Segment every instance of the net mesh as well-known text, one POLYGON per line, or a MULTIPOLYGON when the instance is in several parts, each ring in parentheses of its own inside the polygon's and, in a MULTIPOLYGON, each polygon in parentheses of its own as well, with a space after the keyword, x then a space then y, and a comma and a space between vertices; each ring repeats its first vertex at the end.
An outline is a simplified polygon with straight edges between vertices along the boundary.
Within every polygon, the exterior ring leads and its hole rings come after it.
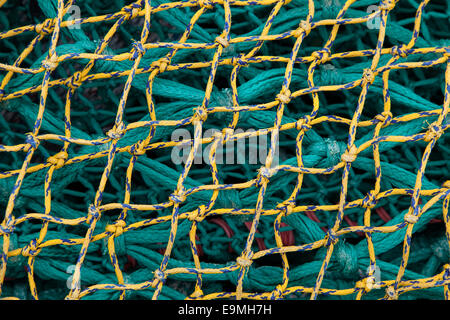
POLYGON ((448 212, 450 198, 448 128, 450 78, 448 1, 358 1, 354 0, 154 1, 38 1, 21 5, 14 1, 0 0, 1 47, 0 80, 0 198, 2 207, 0 286, 2 298, 40 299, 226 299, 381 299, 450 298, 450 273, 449 256, 450 224, 448 212), (221 161, 224 145, 243 142, 234 161, 221 161), (245 151, 254 148, 264 155, 259 165, 245 158, 245 151), (179 127, 190 133, 188 139, 173 135, 179 127), (172 159, 182 151, 186 151, 180 163, 172 159))

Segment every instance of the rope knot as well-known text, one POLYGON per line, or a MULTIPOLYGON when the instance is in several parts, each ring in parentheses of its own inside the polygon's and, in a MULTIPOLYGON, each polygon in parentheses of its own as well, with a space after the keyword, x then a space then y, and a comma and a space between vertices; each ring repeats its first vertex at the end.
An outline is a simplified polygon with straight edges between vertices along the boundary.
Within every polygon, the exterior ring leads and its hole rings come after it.
POLYGON ((341 160, 347 163, 351 163, 352 162, 356 159, 357 155, 357 149, 355 145, 353 145, 349 148, 347 148, 347 149, 341 157, 341 160))
POLYGON ((382 123, 382 127, 384 127, 390 124, 392 120, 393 116, 391 112, 389 111, 383 111, 382 113, 375 116, 375 119, 382 123))
POLYGON ((204 107, 202 106, 200 106, 194 109, 193 122, 200 121, 204 122, 205 121, 207 120, 208 114, 204 107))
POLYGON ((138 156, 143 155, 146 153, 144 141, 141 140, 139 141, 131 147, 130 152, 133 156, 134 155, 138 156))
POLYGON ((126 222, 123 220, 118 220, 113 224, 107 225, 105 229, 105 231, 110 233, 117 237, 123 234, 123 229, 126 225, 126 222))
POLYGON ((448 181, 445 181, 442 185, 443 189, 444 188, 450 189, 450 180, 446 180, 448 181))
POLYGON ((323 64, 327 62, 329 58, 330 54, 330 50, 327 48, 323 48, 323 49, 313 52, 312 55, 317 60, 317 64, 323 64))
POLYGON ((184 202, 186 199, 186 195, 184 194, 184 190, 175 191, 175 192, 169 196, 169 199, 176 204, 178 204, 184 202))
POLYGON ((307 131, 307 130, 311 129, 312 126, 310 124, 312 117, 309 115, 305 115, 296 122, 295 126, 296 130, 303 130, 307 131))
POLYGON ((161 270, 159 269, 158 269, 154 271, 154 275, 155 279, 159 282, 163 282, 164 283, 167 277, 167 274, 161 270))
POLYGON ((219 135, 214 135, 215 137, 219 137, 223 139, 224 143, 234 134, 234 129, 232 128, 227 128, 229 127, 222 129, 222 133, 217 134, 219 135))
POLYGON ((217 36, 219 37, 216 37, 215 42, 216 42, 224 48, 228 47, 229 46, 229 42, 228 41, 225 37, 221 36, 217 36))
POLYGON ((79 298, 80 294, 79 289, 75 289, 77 290, 72 291, 69 295, 65 297, 65 300, 79 300, 79 298))
POLYGON ((169 60, 166 58, 162 58, 153 62, 152 62, 151 66, 152 66, 157 69, 158 69, 158 74, 160 74, 166 71, 169 63, 169 60))
POLYGON ((326 246, 330 246, 332 243, 333 245, 336 244, 339 240, 339 236, 331 229, 329 229, 325 237, 326 241, 326 246))
POLYGON ((99 219, 100 215, 100 212, 98 208, 92 204, 89 207, 88 212, 88 216, 86 220, 86 223, 90 225, 91 224, 95 221, 99 219))
POLYGON ((444 132, 441 126, 436 123, 438 122, 434 122, 428 127, 428 131, 425 134, 424 141, 428 142, 434 139, 438 140, 443 133, 444 132))
POLYGON ((44 59, 41 63, 42 67, 43 67, 47 70, 52 71, 57 68, 58 64, 57 60, 57 56, 55 52, 54 54, 46 59, 44 59))
POLYGON ((23 248, 22 249, 21 254, 26 257, 33 257, 37 256, 40 252, 41 250, 37 245, 37 239, 33 239, 28 245, 23 248))
POLYGON ((407 57, 409 49, 408 51, 407 47, 403 44, 402 44, 398 46, 393 46, 390 51, 391 55, 396 56, 400 56, 404 58, 407 57))
POLYGON ((231 59, 231 63, 233 66, 240 65, 242 67, 247 66, 248 64, 248 62, 246 58, 245 59, 245 54, 242 54, 242 53, 235 57, 232 57, 231 59))
POLYGON ((372 70, 370 69, 364 69, 363 74, 361 85, 363 86, 367 84, 367 83, 372 84, 374 82, 375 78, 375 76, 372 70))
POLYGON ((365 208, 369 208, 371 209, 376 206, 377 202, 376 195, 374 190, 372 190, 368 192, 368 194, 363 199, 361 206, 365 208))
POLYGON ((278 284, 272 293, 271 296, 271 300, 277 300, 283 297, 284 293, 284 289, 283 289, 282 285, 278 284))
POLYGON ((46 35, 51 33, 53 29, 53 19, 49 18, 50 19, 47 19, 43 22, 42 23, 35 26, 35 29, 36 33, 43 35, 46 35))
POLYGON ((253 254, 251 253, 246 255, 244 254, 237 258, 236 261, 237 265, 241 268, 245 268, 249 267, 252 263, 253 262, 251 258, 253 254))
POLYGON ((197 289, 188 297, 191 299, 195 299, 203 296, 204 294, 202 290, 201 289, 197 289))
POLYGON ((385 0, 379 5, 380 10, 386 10, 391 11, 395 6, 397 1, 395 0, 385 0))
POLYGON ((450 264, 447 264, 443 266, 444 272, 443 276, 443 280, 445 280, 450 279, 450 264))
POLYGON ((404 215, 404 221, 410 224, 414 224, 418 221, 419 217, 415 215, 408 213, 404 215))
POLYGON ((142 56, 144 55, 146 51, 141 41, 134 41, 132 45, 131 56, 130 60, 134 61, 135 60, 140 56, 142 56))
POLYGON ((71 89, 75 89, 79 88, 82 84, 82 73, 79 71, 78 71, 74 73, 67 84, 71 89))
POLYGON ((274 168, 261 167, 258 171, 259 171, 257 181, 257 185, 260 186, 264 183, 265 184, 266 184, 270 181, 269 180, 278 170, 274 168))
POLYGON ((62 151, 52 156, 50 156, 46 161, 56 167, 56 169, 58 169, 64 166, 65 161, 67 160, 68 156, 67 152, 62 151))
POLYGON ((112 139, 115 140, 122 138, 124 134, 124 126, 123 122, 120 122, 119 125, 114 125, 114 127, 107 132, 106 135, 112 139))
POLYGON ((392 286, 388 286, 386 290, 387 297, 391 300, 397 300, 398 298, 398 294, 395 289, 392 286))
POLYGON ((0 235, 4 235, 13 233, 15 229, 15 220, 13 216, 9 216, 9 218, 3 222, 0 226, 0 235))
POLYGON ((26 144, 28 144, 28 148, 26 148, 26 151, 28 151, 30 147, 34 149, 37 149, 40 143, 39 139, 37 139, 32 133, 28 133, 26 137, 26 144))
POLYGON ((140 11, 140 7, 139 5, 135 6, 132 5, 132 6, 125 8, 124 9, 125 15, 126 13, 126 18, 127 20, 132 19, 134 19, 139 15, 140 11))
POLYGON ((368 276, 368 277, 361 280, 356 283, 356 287, 362 289, 367 293, 371 291, 374 287, 375 283, 375 277, 373 276, 368 276))
POLYGON ((212 9, 213 7, 213 3, 211 1, 207 0, 198 0, 198 5, 203 8, 208 9, 212 9))
POLYGON ((202 206, 199 206, 198 210, 195 211, 188 216, 188 218, 190 221, 194 221, 199 222, 203 221, 204 217, 203 216, 206 211, 206 206, 204 205, 200 205, 202 206))
POLYGON ((283 88, 280 93, 276 96, 276 100, 280 102, 281 103, 288 104, 291 100, 291 92, 289 89, 283 88))
POLYGON ((306 36, 310 33, 311 29, 311 24, 308 22, 304 20, 303 20, 299 23, 299 27, 294 31, 293 32, 293 36, 296 38, 300 37, 304 32, 306 36))
POLYGON ((284 216, 287 216, 291 214, 293 209, 295 206, 295 202, 293 201, 287 201, 280 203, 275 207, 279 210, 284 213, 284 216))

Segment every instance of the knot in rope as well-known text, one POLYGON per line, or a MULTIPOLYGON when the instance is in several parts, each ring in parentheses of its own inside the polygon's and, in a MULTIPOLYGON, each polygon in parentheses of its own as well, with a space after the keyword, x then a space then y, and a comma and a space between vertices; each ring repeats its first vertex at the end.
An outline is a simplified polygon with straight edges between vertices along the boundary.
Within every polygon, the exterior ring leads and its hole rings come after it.
POLYGON ((244 254, 237 258, 236 261, 237 265, 241 268, 246 268, 250 266, 253 262, 251 258, 253 254, 251 253, 247 255, 244 254))
POLYGON ((361 206, 365 208, 370 208, 370 209, 376 206, 377 202, 376 195, 374 190, 372 190, 368 192, 368 194, 363 199, 361 206))
POLYGON ((207 120, 208 114, 204 107, 202 106, 200 106, 194 109, 193 122, 200 121, 204 122, 205 121, 207 120))
POLYGON ((54 54, 41 62, 42 67, 43 67, 47 70, 52 71, 57 68, 58 64, 57 60, 57 56, 56 53, 52 53, 54 54))
POLYGON ((35 29, 36 33, 43 35, 47 35, 51 33, 53 29, 53 20, 52 18, 48 18, 43 22, 42 23, 35 26, 35 29))
POLYGON ((323 64, 327 62, 329 58, 330 54, 330 50, 327 48, 323 48, 323 49, 313 52, 312 55, 317 60, 317 64, 323 64))
POLYGON ((146 51, 141 41, 135 41, 134 43, 133 41, 130 60, 134 61, 135 60, 140 56, 142 56, 144 55, 146 51))
POLYGON ((76 71, 69 79, 67 86, 72 89, 76 89, 80 87, 82 84, 82 74, 80 71, 76 71))
POLYGON ((281 103, 288 104, 291 100, 291 92, 289 89, 283 88, 280 93, 276 96, 276 100, 280 102, 281 103))
POLYGON ((40 143, 39 139, 36 138, 34 134, 30 133, 28 133, 26 137, 26 144, 28 144, 28 148, 26 148, 26 151, 28 151, 30 147, 33 149, 37 149, 40 143))
POLYGON ((375 78, 375 76, 372 70, 370 69, 364 69, 363 74, 363 76, 361 84, 363 86, 367 84, 372 84, 374 82, 375 78))
POLYGON ((180 191, 175 191, 174 193, 169 196, 169 199, 176 204, 178 204, 184 202, 186 200, 186 196, 182 190, 178 190, 180 191))
POLYGON ((310 124, 312 117, 309 115, 305 115, 296 122, 295 125, 296 130, 303 130, 307 131, 307 130, 311 129, 312 126, 310 124))
POLYGON ((80 294, 78 289, 76 290, 71 293, 66 297, 65 296, 65 300, 79 300, 79 296, 80 294))
POLYGON ((395 289, 391 286, 388 286, 386 290, 387 297, 392 300, 397 300, 398 298, 398 294, 395 289))
POLYGON ((126 17, 127 20, 132 19, 134 19, 139 15, 141 7, 139 5, 135 4, 132 5, 123 9, 124 13, 125 13, 126 17))
POLYGON ((445 280, 450 279, 450 264, 447 264, 443 266, 444 273, 443 276, 443 280, 445 280))
POLYGON ((382 123, 382 127, 388 126, 391 122, 393 117, 392 113, 389 111, 383 111, 382 113, 375 116, 375 119, 382 123))
POLYGON ((202 290, 200 289, 196 289, 189 297, 189 299, 196 299, 203 296, 204 294, 202 290))
POLYGON ((159 269, 158 269, 154 271, 154 275, 155 279, 159 282, 163 282, 164 283, 167 277, 167 274, 161 270, 159 269))
POLYGON ((15 229, 15 221, 14 217, 10 215, 8 219, 4 221, 3 222, 0 226, 0 235, 5 235, 13 233, 15 229))
POLYGON ((240 65, 242 67, 243 67, 248 65, 248 61, 245 58, 245 54, 242 54, 242 53, 235 57, 232 57, 231 59, 231 63, 233 66, 240 65))
POLYGON ((88 216, 86 220, 86 223, 90 225, 91 224, 95 221, 99 219, 100 215, 100 212, 98 208, 92 204, 89 207, 88 212, 88 216))
POLYGON ((269 180, 278 170, 274 168, 261 167, 258 171, 259 171, 257 181, 257 185, 260 186, 264 183, 265 184, 267 184, 269 180))
POLYGON ((220 135, 213 134, 216 138, 218 137, 222 138, 224 142, 225 142, 232 137, 234 133, 234 129, 232 128, 227 128, 229 127, 225 128, 224 128, 220 134, 220 132, 216 132, 220 135))
POLYGON ((443 189, 444 188, 450 189, 450 180, 446 180, 448 181, 445 181, 442 185, 443 189))
POLYGON ((304 33, 306 36, 309 35, 309 34, 311 30, 311 24, 307 21, 303 20, 299 23, 299 27, 295 30, 293 32, 293 36, 297 38, 301 36, 304 33))
POLYGON ((339 237, 335 232, 334 230, 330 229, 329 229, 325 237, 326 241, 326 246, 330 246, 332 243, 333 245, 335 244, 339 241, 339 237))
POLYGON ((229 45, 229 43, 227 39, 223 36, 218 36, 217 38, 216 36, 215 42, 216 42, 221 46, 224 48, 228 47, 229 45))
POLYGON ((363 290, 367 293, 371 291, 374 287, 375 283, 375 277, 373 276, 369 276, 361 280, 356 283, 356 287, 360 289, 365 289, 363 290))
POLYGON ((396 4, 397 0, 385 0, 379 5, 380 10, 387 10, 389 11, 393 10, 396 4))
POLYGON ((68 156, 67 152, 63 151, 60 152, 50 157, 46 161, 56 167, 56 169, 58 169, 64 166, 65 161, 67 160, 68 156))
POLYGON ((152 62, 151 66, 152 66, 157 69, 158 69, 158 74, 160 74, 166 71, 169 63, 169 60, 166 58, 162 58, 153 62, 152 62))
POLYGON ((212 2, 208 0, 198 0, 198 5, 203 8, 208 9, 212 9, 213 7, 213 2, 212 2))
POLYGON ((347 148, 343 155, 342 153, 341 160, 347 163, 351 163, 352 162, 356 159, 357 155, 357 149, 355 145, 352 145, 349 149, 347 148))
POLYGON ((192 221, 200 222, 203 221, 204 217, 203 216, 206 211, 206 206, 204 205, 200 205, 198 209, 191 213, 188 217, 189 220, 192 221))
POLYGON ((40 252, 41 250, 37 245, 37 239, 33 239, 29 244, 22 249, 21 254, 26 257, 33 257, 37 256, 40 252))
POLYGON ((130 154, 138 156, 143 155, 146 153, 144 141, 142 140, 140 140, 130 148, 130 154))
POLYGON ((125 228, 126 224, 127 223, 123 220, 118 220, 113 224, 107 225, 105 229, 105 231, 110 233, 117 237, 123 234, 123 229, 125 228))
POLYGON ((434 139, 438 140, 443 133, 444 132, 442 128, 437 122, 433 122, 429 127, 427 132, 425 134, 424 141, 428 142, 434 139))
POLYGON ((287 216, 291 214, 293 209, 295 206, 295 202, 291 201, 287 201, 280 203, 275 207, 282 212, 284 216, 287 216))
POLYGON ((408 53, 408 51, 407 47, 403 44, 402 44, 398 46, 393 46, 391 49, 390 53, 394 56, 407 57, 408 53))
POLYGON ((114 127, 108 131, 106 135, 112 139, 115 140, 122 138, 124 134, 124 123, 120 121, 119 125, 114 125, 114 127))
POLYGON ((284 293, 284 289, 283 289, 282 285, 278 284, 275 289, 272 291, 271 296, 271 300, 277 300, 283 297, 284 293))

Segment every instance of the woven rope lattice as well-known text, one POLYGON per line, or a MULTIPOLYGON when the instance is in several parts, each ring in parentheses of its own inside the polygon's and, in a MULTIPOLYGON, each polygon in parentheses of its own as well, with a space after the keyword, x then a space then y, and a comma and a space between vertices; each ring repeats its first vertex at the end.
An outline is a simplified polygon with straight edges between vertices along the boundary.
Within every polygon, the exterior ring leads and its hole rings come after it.
MULTIPOLYGON (((56 14, 41 22, 0 32, 0 40, 5 42, 32 33, 31 41, 11 63, 1 63, 0 101, 18 109, 30 99, 39 102, 31 112, 34 125, 25 133, 20 125, 1 124, 15 134, 1 133, 0 155, 5 156, 0 177, 2 190, 7 189, 0 233, 3 239, 0 272, 0 285, 3 297, 15 296, 8 288, 8 272, 24 275, 24 271, 10 270, 10 265, 23 256, 30 292, 32 298, 39 298, 39 282, 67 278, 66 264, 56 265, 59 256, 74 264, 66 299, 80 299, 108 292, 107 298, 125 298, 129 292, 151 292, 151 297, 180 298, 170 281, 191 282, 193 290, 184 296, 193 299, 236 298, 276 299, 305 294, 311 297, 340 296, 359 299, 373 292, 389 300, 418 290, 433 289, 450 299, 450 266, 445 260, 426 264, 434 273, 415 278, 416 271, 408 270, 413 234, 435 217, 443 219, 445 234, 442 250, 448 250, 450 235, 449 207, 450 191, 444 141, 448 123, 450 77, 449 46, 419 44, 422 18, 430 1, 421 1, 415 9, 408 41, 387 47, 388 17, 401 5, 394 1, 383 1, 373 13, 353 18, 346 16, 358 0, 342 2, 334 17, 316 16, 317 1, 225 1, 135 2, 114 13, 67 21, 66 15, 74 1, 52 1, 56 14), (181 143, 156 136, 162 130, 171 131, 178 127, 193 129, 192 147, 183 167, 177 167, 174 187, 169 194, 150 195, 146 203, 133 202, 134 179, 145 180, 142 159, 157 157, 181 143), (247 172, 251 178, 224 181, 216 161, 217 149, 226 142, 270 134, 270 146, 263 167, 247 172), (391 76, 395 72, 434 69, 440 73, 434 76, 433 87, 444 88, 436 103, 416 113, 403 105, 396 109, 391 101, 391 76), (116 79, 126 79, 112 113, 103 136, 94 137, 74 129, 83 121, 90 122, 96 114, 76 110, 84 101, 76 95, 87 85, 116 79), (202 262, 199 241, 206 251, 209 229, 200 229, 214 218, 217 225, 223 225, 226 217, 249 217, 248 231, 238 252, 222 264, 202 262), (153 91, 159 78, 177 77, 187 70, 204 79, 201 102, 184 109, 183 117, 174 120, 168 110, 162 118, 165 99, 156 100, 153 91), (278 81, 275 94, 263 102, 243 98, 239 91, 246 78, 257 77, 258 71, 239 77, 247 69, 276 65, 283 70, 282 81, 278 81), (159 264, 148 273, 138 269, 132 282, 124 276, 124 262, 117 251, 121 241, 155 236, 163 231, 152 227, 168 225, 163 251, 135 246, 134 259, 148 267, 159 264), (336 44, 341 29, 364 24, 378 16, 381 22, 376 32, 376 47, 343 51, 336 44), (335 163, 306 160, 318 127, 345 128, 345 141, 335 141, 330 144, 338 158, 335 163), (76 23, 83 27, 108 22, 108 28, 91 50, 81 47, 72 52, 62 44, 63 32, 76 23), (315 72, 332 63, 344 63, 348 59, 361 59, 367 63, 351 81, 316 85, 315 72), (153 26, 159 24, 158 15, 184 9, 191 14, 184 31, 167 38, 150 41, 153 26), (419 161, 402 170, 383 165, 383 145, 393 146, 421 145, 419 161), (85 209, 63 207, 65 197, 58 194, 73 181, 87 181, 99 172, 92 198, 81 201, 85 209), (318 204, 303 201, 304 181, 314 186, 314 176, 339 181, 325 192, 336 193, 335 202, 318 204), (139 20, 140 38, 115 54, 109 47, 122 26, 139 20), (351 103, 352 114, 346 116, 336 114, 329 102, 325 108, 322 94, 348 92, 358 95, 351 103), (365 167, 372 177, 372 188, 350 195, 349 183, 356 174, 352 170, 362 156, 372 158, 357 168, 365 167), (374 213, 383 201, 395 203, 394 197, 406 198, 409 205, 391 220, 374 223, 374 213), (133 99, 133 85, 139 78, 144 84, 145 108, 139 109, 141 119, 126 122, 129 99, 133 99), (335 279, 326 279, 337 255, 343 259, 360 259, 347 275, 350 280, 344 285, 335 279), (211 17, 222 27, 209 42, 188 41, 205 33, 195 28, 209 12, 221 13, 211 17), (248 121, 249 114, 263 115, 270 111, 271 124, 250 134, 237 132, 242 119, 248 121), (239 207, 220 198, 224 193, 249 189, 254 196, 253 206, 239 207), (210 165, 203 164, 202 178, 193 183, 189 176, 195 174, 194 158, 201 145, 209 145, 210 165), (236 35, 234 18, 247 13, 260 24, 251 35, 236 35), (295 132, 291 146, 292 160, 275 164, 277 144, 289 138, 284 132, 295 132), (92 258, 103 243, 110 261, 109 270, 115 275, 97 280, 101 275, 96 269, 102 259, 92 258), (295 243, 286 241, 283 220, 311 235, 295 243), (229 95, 227 103, 214 98, 218 78, 227 72, 229 95), (270 220, 273 246, 258 246, 258 227, 270 220), (257 263, 271 257, 278 257, 278 269, 268 268, 252 278, 250 274, 257 263), (302 48, 315 32, 327 33, 324 43, 307 54, 302 48), (410 186, 400 187, 391 182, 384 189, 383 178, 398 175, 413 179, 410 186), (400 244, 399 261, 380 262, 378 255, 391 249, 400 244), (424 177, 427 165, 432 161, 445 170, 431 182, 424 177), (29 67, 22 66, 32 52, 46 45, 45 57, 29 67), (290 255, 306 255, 311 252, 318 252, 312 261, 305 258, 294 273, 290 255), (279 16, 288 17, 291 11, 295 25, 287 28, 273 27, 279 16), (224 124, 211 138, 202 134, 209 121, 224 124), (209 51, 197 61, 176 61, 177 54, 196 59, 190 52, 209 51), (376 107, 366 101, 376 83, 380 89, 376 107), (304 68, 305 85, 300 87, 294 79, 298 68, 304 68), (120 196, 106 198, 108 185, 119 185, 120 196), (189 245, 174 252, 182 229, 189 245), (289 183, 285 175, 275 186, 285 191, 270 191, 271 183, 284 174, 294 176, 289 183), (315 213, 332 217, 328 228, 321 226, 315 213), (88 171, 88 177, 76 177, 88 163, 101 170, 88 171), (264 21, 252 12, 253 7, 266 9, 264 21), (369 270, 358 279, 349 277, 364 266, 369 270), (51 105, 48 100, 63 95, 63 105, 51 105), (359 238, 357 246, 343 240, 351 235, 359 238), (40 205, 25 202, 26 190, 40 205), (235 287, 213 287, 222 281, 230 281, 235 287), (277 56, 277 48, 288 44, 290 50, 277 56), (300 116, 291 110, 301 104, 306 106, 300 116), (185 263, 172 262, 174 254, 185 258, 185 263), (146 249, 154 259, 152 263, 145 264, 146 249), (441 157, 429 160, 439 146, 441 157), (60 115, 59 122, 50 118, 53 111, 60 115), (361 131, 371 136, 362 140, 357 137, 361 131), (376 268, 381 268, 381 280, 375 278, 376 268), (348 222, 348 211, 358 223, 348 222), (11 246, 17 233, 22 240, 11 246), (114 175, 119 171, 124 174, 120 180, 114 175), (58 180, 73 179, 58 186, 58 180), (78 65, 78 69, 66 67, 71 63, 78 65), (27 178, 42 182, 34 185, 27 178), (430 123, 424 128, 419 120, 430 123), (302 283, 300 272, 307 274, 302 283), (63 127, 55 130, 63 118, 63 127), (99 64, 106 67, 95 72, 99 64), (23 80, 13 83, 15 76, 23 80)), ((161 169, 162 161, 152 163, 157 180, 173 177, 173 171, 161 169)), ((264 89, 270 93, 275 86, 273 81, 264 89)), ((326 157, 331 158, 330 149, 325 149, 326 157)), ((10 2, 0 0, 0 8, 10 2)), ((98 117, 111 113, 98 111, 98 117)))

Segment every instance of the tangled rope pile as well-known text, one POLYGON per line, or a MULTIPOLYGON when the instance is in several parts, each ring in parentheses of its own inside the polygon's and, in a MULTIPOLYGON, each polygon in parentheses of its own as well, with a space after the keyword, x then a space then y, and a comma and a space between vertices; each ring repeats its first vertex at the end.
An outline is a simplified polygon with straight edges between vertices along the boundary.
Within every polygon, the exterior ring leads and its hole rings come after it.
POLYGON ((72 20, 68 12, 76 3, 72 0, 39 1, 20 8, 14 1, 0 0, 1 46, 0 81, 0 198, 2 207, 0 286, 1 298, 46 299, 184 299, 318 299, 379 299, 450 298, 450 219, 448 214, 450 199, 448 128, 450 79, 448 30, 450 6, 446 1, 387 1, 214 0, 162 1, 139 0, 127 5, 120 1, 79 1, 81 17, 72 20), (217 163, 218 150, 225 144, 257 136, 271 139, 263 167, 251 164, 235 165, 217 163), (168 156, 175 147, 191 145, 185 164, 174 164, 168 156), (193 131, 193 138, 187 141, 170 141, 171 133, 179 126, 193 131), (208 164, 197 164, 194 160, 200 148, 209 146, 208 164), (219 129, 209 138, 202 133, 209 128, 219 129), (379 18, 379 29, 366 27, 379 18), (238 132, 237 128, 257 128, 251 132, 238 132), (367 6, 379 5, 368 15, 367 6))

